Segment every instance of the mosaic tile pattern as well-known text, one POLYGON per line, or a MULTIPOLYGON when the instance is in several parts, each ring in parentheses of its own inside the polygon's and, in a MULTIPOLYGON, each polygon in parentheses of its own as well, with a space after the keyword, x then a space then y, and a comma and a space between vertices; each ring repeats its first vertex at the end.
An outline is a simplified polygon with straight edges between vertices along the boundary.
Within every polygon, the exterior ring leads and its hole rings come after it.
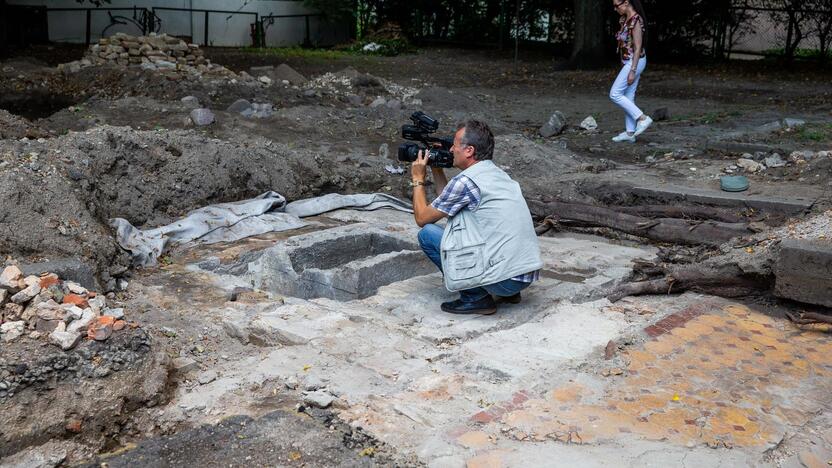
POLYGON ((823 329, 801 330, 782 320, 776 320, 738 304, 729 305, 706 302, 681 311, 645 329, 648 341, 623 352, 627 367, 622 375, 610 378, 600 391, 573 384, 553 389, 544 395, 519 394, 511 401, 472 416, 472 423, 495 439, 502 437, 532 441, 556 440, 565 443, 601 443, 627 437, 668 442, 690 447, 699 445, 767 448, 779 442, 788 427, 802 425, 832 401, 832 334, 823 329))

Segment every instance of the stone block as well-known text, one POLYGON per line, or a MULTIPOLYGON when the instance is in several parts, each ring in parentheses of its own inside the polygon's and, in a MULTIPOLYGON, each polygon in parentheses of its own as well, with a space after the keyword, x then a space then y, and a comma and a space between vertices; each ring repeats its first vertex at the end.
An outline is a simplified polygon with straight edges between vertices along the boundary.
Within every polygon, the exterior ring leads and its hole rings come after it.
POLYGON ((12 265, 5 268, 0 275, 0 287, 8 289, 17 289, 19 282, 23 277, 23 273, 16 265, 12 265))
POLYGON ((335 401, 335 397, 328 392, 323 390, 316 391, 304 394, 303 399, 304 404, 314 407, 323 409, 328 407, 335 401))
POLYGON ((539 133, 542 137, 547 138, 562 133, 566 127, 567 123, 565 116, 559 111, 555 111, 549 118, 547 122, 539 129, 539 133))
POLYGON ((71 281, 65 281, 64 285, 70 293, 79 295, 83 295, 87 294, 88 290, 79 284, 75 282, 71 281))
POLYGON ((41 288, 38 284, 34 284, 29 286, 17 293, 11 297, 11 301, 17 304, 23 304, 29 301, 35 297, 39 293, 41 288))
POLYGON ((112 317, 116 320, 119 320, 124 318, 124 309, 122 308, 111 308, 103 311, 103 315, 112 317))
POLYGON ((38 318, 35 327, 36 331, 46 334, 54 331, 58 328, 59 324, 64 323, 62 320, 47 320, 38 318))
POLYGON ((0 333, 2 337, 3 342, 9 342, 15 340, 23 334, 25 330, 25 322, 21 321, 15 321, 11 322, 7 322, 0 325, 0 333))
POLYGON ((198 363, 193 359, 186 357, 179 357, 172 360, 172 367, 174 371, 180 374, 184 374, 198 369, 198 363))
POLYGON ((41 273, 50 272, 56 274, 65 281, 72 281, 79 284, 85 288, 93 290, 99 289, 93 268, 87 264, 75 258, 62 258, 43 262, 27 264, 22 265, 21 268, 24 274, 40 275, 41 273))
POLYGON ((308 81, 305 77, 286 64, 281 64, 269 75, 278 81, 287 81, 293 85, 302 85, 308 81))
POLYGON ((49 334, 49 342, 57 346, 66 351, 75 347, 81 340, 83 334, 66 331, 61 331, 56 329, 49 334))
POLYGON ((67 332, 79 333, 83 333, 95 319, 96 315, 92 312, 91 308, 83 310, 81 318, 75 320, 70 323, 67 327, 67 332))
POLYGON ((666 107, 662 107, 654 110, 651 116, 655 121, 664 121, 669 119, 671 115, 669 109, 666 107))
POLYGON ((96 316, 100 315, 102 311, 106 306, 106 301, 105 297, 101 295, 98 295, 94 297, 87 299, 88 306, 92 309, 96 316))
POLYGON ((775 296, 827 307, 832 307, 832 244, 802 240, 787 239, 781 242, 780 251, 775 264, 775 296))
POLYGON ((252 104, 248 100, 244 99, 239 99, 232 103, 226 110, 229 112, 236 113, 240 113, 251 108, 252 104))
POLYGON ((299 326, 279 317, 273 316, 263 316, 255 319, 250 323, 248 331, 250 341, 256 345, 265 346, 281 345, 288 346, 293 346, 307 344, 311 339, 315 338, 315 331, 303 326, 299 326))
POLYGON ((198 126, 205 126, 209 125, 214 122, 215 118, 214 114, 210 110, 206 108, 200 108, 191 110, 190 117, 194 124, 198 126))
POLYGON ((113 325, 115 321, 114 317, 102 316, 93 321, 89 326, 87 332, 88 338, 98 341, 105 341, 113 334, 113 325))
POLYGON ((197 378, 198 382, 202 385, 204 385, 212 382, 218 378, 218 373, 213 370, 209 370, 200 374, 197 378))

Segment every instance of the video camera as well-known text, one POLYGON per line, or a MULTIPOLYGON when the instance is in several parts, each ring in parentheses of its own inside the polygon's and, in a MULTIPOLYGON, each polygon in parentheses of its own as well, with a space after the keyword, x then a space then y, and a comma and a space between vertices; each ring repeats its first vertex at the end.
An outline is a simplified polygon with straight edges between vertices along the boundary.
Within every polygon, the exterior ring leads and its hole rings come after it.
POLYGON ((398 161, 411 162, 417 160, 419 150, 427 150, 428 165, 435 167, 446 168, 453 167, 453 154, 449 151, 453 145, 453 137, 435 137, 430 135, 438 130, 439 124, 437 120, 421 111, 416 111, 410 117, 413 125, 402 125, 402 137, 407 140, 418 141, 423 145, 415 143, 402 143, 398 149, 398 161))

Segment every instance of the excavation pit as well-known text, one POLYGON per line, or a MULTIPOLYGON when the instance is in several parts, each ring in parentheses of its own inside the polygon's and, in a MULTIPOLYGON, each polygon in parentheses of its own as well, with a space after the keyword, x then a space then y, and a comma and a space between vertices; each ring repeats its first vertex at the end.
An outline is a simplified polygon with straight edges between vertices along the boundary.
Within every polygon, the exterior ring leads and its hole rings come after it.
POLYGON ((70 106, 77 104, 77 100, 71 96, 63 94, 57 94, 41 92, 34 92, 23 94, 14 94, 0 95, 0 109, 4 109, 10 113, 23 117, 31 121, 48 117, 70 106))
POLYGON ((278 294, 306 299, 327 298, 342 301, 361 299, 375 295, 380 287, 414 277, 437 272, 436 267, 430 262, 408 233, 391 232, 371 227, 362 223, 339 227, 296 236, 261 252, 258 259, 249 262, 246 274, 255 287, 278 294))

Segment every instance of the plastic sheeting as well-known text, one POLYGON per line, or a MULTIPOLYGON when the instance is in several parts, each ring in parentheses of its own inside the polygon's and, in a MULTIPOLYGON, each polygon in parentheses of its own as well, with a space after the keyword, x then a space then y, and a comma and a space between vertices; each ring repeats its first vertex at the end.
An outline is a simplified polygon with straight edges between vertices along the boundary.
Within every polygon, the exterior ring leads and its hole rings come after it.
POLYGON ((411 204, 386 194, 361 194, 347 195, 333 194, 287 203, 284 197, 275 192, 271 191, 249 200, 211 205, 195 210, 176 222, 155 229, 141 230, 131 225, 127 220, 120 218, 111 219, 110 224, 116 231, 116 240, 120 246, 131 253, 135 266, 154 266, 168 245, 192 242, 206 243, 229 242, 264 233, 296 229, 310 224, 299 218, 313 216, 343 208, 362 210, 373 210, 381 208, 389 208, 412 213, 411 204))

